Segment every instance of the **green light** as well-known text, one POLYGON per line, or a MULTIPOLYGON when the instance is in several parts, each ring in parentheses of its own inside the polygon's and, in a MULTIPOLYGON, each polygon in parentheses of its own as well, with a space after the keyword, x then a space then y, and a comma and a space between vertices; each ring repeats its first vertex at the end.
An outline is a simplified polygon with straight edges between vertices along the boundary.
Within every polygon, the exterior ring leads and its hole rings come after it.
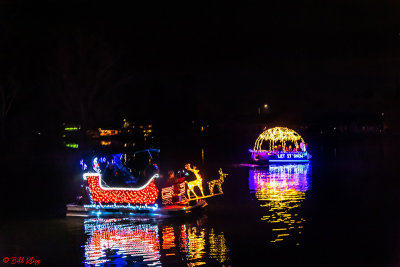
POLYGON ((65 131, 76 131, 80 130, 80 127, 67 127, 66 126, 65 131))
POLYGON ((80 146, 78 144, 72 143, 68 143, 64 145, 67 147, 73 148, 77 148, 80 146))

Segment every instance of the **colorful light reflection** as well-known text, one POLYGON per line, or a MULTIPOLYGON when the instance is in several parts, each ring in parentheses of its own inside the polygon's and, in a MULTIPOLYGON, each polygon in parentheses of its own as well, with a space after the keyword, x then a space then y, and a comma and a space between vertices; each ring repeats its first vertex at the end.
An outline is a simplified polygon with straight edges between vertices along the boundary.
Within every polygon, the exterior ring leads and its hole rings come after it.
POLYGON ((85 263, 100 267, 106 263, 112 264, 112 266, 124 266, 138 262, 142 264, 155 265, 161 265, 160 260, 160 250, 158 234, 158 226, 146 223, 138 224, 126 219, 105 219, 98 218, 85 220, 85 232, 89 237, 85 247, 85 263))
POLYGON ((250 169, 249 176, 249 187, 251 192, 255 194, 256 198, 261 202, 260 206, 269 209, 267 214, 260 219, 273 225, 273 230, 274 239, 270 242, 277 242, 287 240, 296 240, 296 238, 289 238, 289 236, 299 236, 302 232, 304 219, 300 213, 300 208, 306 196, 306 193, 310 186, 311 180, 311 164, 292 164, 288 165, 271 165, 267 168, 256 168, 250 169))
POLYGON ((174 266, 184 264, 189 266, 206 265, 221 265, 229 264, 229 250, 227 246, 224 234, 212 228, 205 228, 198 225, 177 224, 160 226, 145 219, 121 218, 114 218, 110 219, 100 218, 94 218, 84 220, 85 228, 85 232, 88 238, 85 244, 85 257, 84 264, 92 266, 159 266, 163 264, 174 266))
POLYGON ((167 256, 175 255, 184 259, 188 266, 223 264, 222 265, 228 264, 230 259, 228 245, 227 247, 225 237, 222 232, 218 233, 212 228, 210 229, 199 226, 182 225, 178 227, 171 227, 165 226, 162 231, 169 234, 164 237, 164 243, 169 249, 167 256), (174 239, 173 240, 171 231, 173 232, 173 236, 178 238, 174 239), (176 240, 176 244, 172 242, 176 240))

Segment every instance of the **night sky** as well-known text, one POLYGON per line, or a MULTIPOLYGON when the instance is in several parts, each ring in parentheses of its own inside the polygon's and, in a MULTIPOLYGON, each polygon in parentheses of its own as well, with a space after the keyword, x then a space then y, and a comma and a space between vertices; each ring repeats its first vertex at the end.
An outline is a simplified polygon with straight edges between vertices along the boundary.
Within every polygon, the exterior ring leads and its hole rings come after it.
POLYGON ((108 124, 114 120, 126 117, 135 120, 164 120, 177 121, 234 119, 238 117, 256 115, 258 106, 268 102, 272 112, 283 114, 338 112, 394 113, 399 101, 400 73, 400 44, 399 1, 252 1, 244 4, 196 2, 174 3, 150 3, 138 5, 124 5, 113 2, 91 1, 1 1, 0 16, 0 58, 2 83, 7 87, 13 80, 19 90, 7 119, 14 125, 32 120, 41 127, 66 121, 83 123, 91 127, 108 124))
MULTIPOLYGON (((308 0, 244 1, 240 4, 230 1, 178 1, 0 0, 0 201, 2 205, 0 227, 0 252, 7 251, 2 257, 35 257, 54 266, 82 261, 88 235, 84 233, 83 220, 70 225, 65 221, 46 220, 65 216, 66 203, 72 203, 83 193, 81 158, 90 166, 94 158, 119 153, 128 153, 150 147, 161 149, 160 158, 153 161, 160 165, 160 177, 167 177, 168 171, 182 169, 187 162, 197 166, 207 181, 217 178, 217 170, 221 168, 228 173, 225 195, 210 201, 208 214, 187 224, 186 220, 177 220, 180 229, 175 235, 176 249, 186 249, 185 253, 178 252, 174 255, 186 264, 193 249, 178 242, 178 234, 191 231, 196 242, 208 250, 195 252, 208 257, 217 250, 211 242, 202 242, 199 236, 209 229, 217 245, 226 241, 233 265, 245 266, 257 263, 290 262, 290 266, 315 262, 317 266, 351 265, 364 266, 399 262, 399 167, 398 160, 400 125, 400 0, 308 0), (279 186, 282 207, 305 215, 304 242, 288 250, 279 245, 266 251, 274 227, 266 219, 266 206, 273 208, 272 204, 255 205, 258 197, 249 192, 249 170, 250 156, 249 151, 263 127, 283 126, 296 130, 304 139, 312 156, 312 180, 306 180, 298 194, 280 177, 290 195, 285 199, 279 186), (96 129, 122 129, 123 118, 136 125, 115 136, 96 136, 96 129), (268 111, 258 115, 258 109, 268 103, 268 111), (13 221, 17 218, 40 218, 40 220, 13 221)), ((163 240, 165 226, 178 225, 169 221, 161 223, 158 219, 135 224, 135 228, 145 224, 156 228, 154 240, 163 240)), ((157 243, 158 255, 164 261, 166 248, 157 243)), ((260 179, 275 177, 260 171, 260 179)), ((191 264, 203 263, 197 256, 191 264)), ((284 222, 296 218, 284 215, 284 222)))

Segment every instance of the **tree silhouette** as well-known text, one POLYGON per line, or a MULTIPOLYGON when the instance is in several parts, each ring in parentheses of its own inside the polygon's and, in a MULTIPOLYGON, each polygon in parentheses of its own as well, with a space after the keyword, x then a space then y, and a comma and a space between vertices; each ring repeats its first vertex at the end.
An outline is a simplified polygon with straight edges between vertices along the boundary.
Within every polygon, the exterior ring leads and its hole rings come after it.
POLYGON ((0 121, 1 137, 1 141, 5 141, 6 137, 6 120, 10 110, 14 102, 19 86, 19 82, 14 79, 10 77, 6 77, 8 78, 0 84, 0 102, 1 106, 0 111, 1 120, 0 121))
POLYGON ((87 35, 80 31, 70 38, 64 38, 59 41, 55 51, 54 61, 50 64, 48 69, 51 76, 52 84, 49 88, 51 96, 54 96, 54 103, 64 119, 74 122, 79 122, 83 129, 95 126, 100 122, 112 120, 121 98, 120 89, 131 79, 130 75, 119 70, 117 63, 119 58, 113 52, 103 39, 93 35, 87 35))

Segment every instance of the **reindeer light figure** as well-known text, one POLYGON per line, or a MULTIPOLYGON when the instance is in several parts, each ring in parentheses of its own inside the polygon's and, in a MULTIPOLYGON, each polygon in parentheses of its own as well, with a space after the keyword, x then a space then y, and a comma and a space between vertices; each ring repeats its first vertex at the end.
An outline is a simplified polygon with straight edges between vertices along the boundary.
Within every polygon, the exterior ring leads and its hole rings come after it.
POLYGON ((200 190, 203 197, 204 197, 204 194, 202 184, 202 178, 200 174, 199 175, 199 171, 196 167, 196 166, 191 167, 190 164, 186 164, 185 167, 186 170, 193 172, 196 178, 196 180, 192 181, 189 182, 185 181, 188 187, 187 192, 188 199, 190 199, 190 192, 194 192, 192 193, 196 196, 194 197, 198 197, 199 196, 195 193, 194 188, 195 187, 197 186, 200 190))
POLYGON ((219 179, 218 179, 211 181, 208 182, 209 190, 211 195, 215 194, 213 192, 215 185, 219 186, 218 187, 219 193, 223 194, 222 185, 223 182, 224 184, 224 180, 228 174, 223 173, 222 169, 220 167, 219 172, 220 176, 219 179))

